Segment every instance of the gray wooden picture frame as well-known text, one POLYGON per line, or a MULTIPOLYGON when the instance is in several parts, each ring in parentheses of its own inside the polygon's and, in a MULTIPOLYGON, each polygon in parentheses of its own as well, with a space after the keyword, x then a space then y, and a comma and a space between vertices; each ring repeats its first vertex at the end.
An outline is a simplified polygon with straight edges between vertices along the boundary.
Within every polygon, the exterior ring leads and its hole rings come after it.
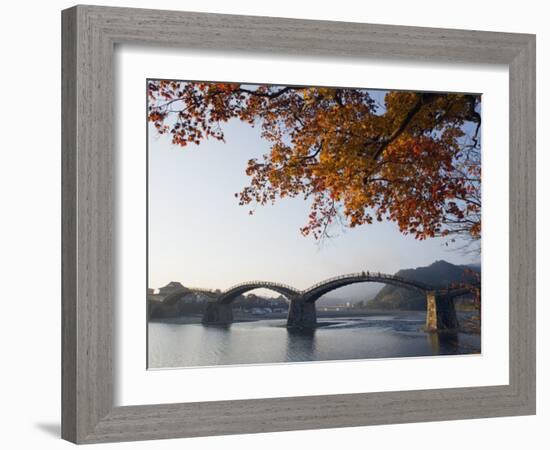
POLYGON ((534 35, 318 21, 88 6, 75 6, 62 13, 62 437, 76 443, 87 443, 279 431, 535 414, 535 41, 534 35), (114 407, 113 385, 114 243, 114 172, 113 53, 116 45, 125 43, 224 51, 259 52, 269 55, 312 55, 329 58, 386 58, 417 61, 505 64, 509 67, 510 105, 510 177, 509 384, 497 386, 279 398, 114 407))

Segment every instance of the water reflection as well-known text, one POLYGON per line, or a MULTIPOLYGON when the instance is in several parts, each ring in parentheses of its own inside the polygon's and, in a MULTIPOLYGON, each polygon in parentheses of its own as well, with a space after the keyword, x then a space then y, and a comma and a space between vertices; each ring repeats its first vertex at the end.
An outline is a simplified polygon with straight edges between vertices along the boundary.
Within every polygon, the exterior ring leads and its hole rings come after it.
MULTIPOLYGON (((224 332, 224 331, 227 332, 229 331, 232 325, 233 324, 202 324, 202 326, 208 329, 224 332)), ((177 325, 180 326, 182 325, 177 325)))
POLYGON ((455 354, 460 347, 459 334, 455 332, 430 332, 426 334, 431 347, 434 354, 455 354))
POLYGON ((262 364, 289 362, 405 357, 481 353, 481 340, 479 334, 452 333, 427 333, 422 330, 426 315, 420 312, 362 317, 321 318, 318 329, 287 329, 285 319, 272 319, 244 322, 236 322, 227 326, 205 326, 199 323, 171 323, 155 322, 149 323, 148 362, 150 368, 205 366, 244 364, 262 364))
POLYGON ((286 328, 286 361, 299 361, 301 357, 303 360, 315 360, 315 338, 316 328, 286 328))
POLYGON ((224 362, 230 355, 229 351, 232 346, 235 345, 232 341, 234 340, 234 336, 231 332, 231 324, 210 325, 202 324, 204 332, 202 334, 200 347, 203 347, 206 357, 212 365, 224 364, 224 362), (220 345, 221 341, 224 345, 220 345))

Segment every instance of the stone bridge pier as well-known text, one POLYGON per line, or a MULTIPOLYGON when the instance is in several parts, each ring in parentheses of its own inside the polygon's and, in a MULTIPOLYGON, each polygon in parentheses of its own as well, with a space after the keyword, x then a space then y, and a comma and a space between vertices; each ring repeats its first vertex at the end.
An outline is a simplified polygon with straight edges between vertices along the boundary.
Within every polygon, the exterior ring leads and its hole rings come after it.
POLYGON ((233 323, 233 311, 231 303, 221 303, 217 301, 210 301, 205 304, 205 309, 203 315, 202 322, 203 324, 218 325, 225 325, 233 323))
POLYGON ((306 302, 303 298, 299 297, 297 298, 290 298, 289 310, 287 320, 287 327, 311 327, 316 325, 316 307, 315 302, 306 302))
POLYGON ((426 325, 425 327, 427 331, 440 331, 457 329, 459 325, 455 309, 454 298, 450 294, 434 291, 427 291, 426 296, 427 304, 426 325))

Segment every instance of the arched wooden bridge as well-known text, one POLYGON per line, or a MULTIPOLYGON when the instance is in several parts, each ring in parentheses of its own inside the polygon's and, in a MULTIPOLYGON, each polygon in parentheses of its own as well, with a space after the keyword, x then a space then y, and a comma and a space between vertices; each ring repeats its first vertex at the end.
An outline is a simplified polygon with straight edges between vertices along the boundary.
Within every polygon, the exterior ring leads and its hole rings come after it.
MULTIPOLYGON (((266 281, 248 281, 231 287, 222 292, 203 289, 195 289, 191 291, 203 293, 211 298, 206 304, 203 320, 204 324, 227 324, 233 322, 232 302, 241 295, 252 290, 260 288, 271 290, 284 296, 289 300, 290 304, 287 323, 289 327, 308 327, 316 325, 316 313, 315 302, 324 295, 336 289, 353 284, 367 282, 374 282, 387 284, 420 292, 426 296, 427 306, 426 329, 433 331, 444 329, 454 329, 458 327, 458 322, 454 305, 454 298, 468 293, 473 289, 469 287, 440 289, 417 281, 393 275, 376 272, 362 272, 342 275, 322 281, 304 290, 300 290, 285 284, 266 281)), ((165 297, 163 302, 173 302, 189 289, 174 292, 165 297)))

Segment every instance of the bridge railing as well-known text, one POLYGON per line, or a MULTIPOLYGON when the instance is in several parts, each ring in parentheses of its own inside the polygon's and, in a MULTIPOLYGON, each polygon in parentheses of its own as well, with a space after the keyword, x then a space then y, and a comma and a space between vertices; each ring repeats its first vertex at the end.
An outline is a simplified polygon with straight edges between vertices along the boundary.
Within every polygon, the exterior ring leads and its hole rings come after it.
POLYGON ((253 280, 251 281, 243 282, 232 286, 221 292, 224 294, 239 288, 241 287, 253 285, 258 285, 258 288, 275 286, 277 287, 286 289, 292 292, 301 292, 293 287, 289 285, 281 283, 271 282, 266 281, 262 280, 253 280))
POLYGON ((427 290, 431 288, 423 283, 411 280, 406 279, 395 275, 386 274, 379 272, 374 272, 366 271, 364 272, 352 273, 341 275, 324 280, 313 285, 306 290, 307 292, 313 291, 318 288, 325 285, 339 280, 351 278, 376 278, 382 280, 391 280, 400 282, 404 284, 413 285, 420 287, 427 290))

